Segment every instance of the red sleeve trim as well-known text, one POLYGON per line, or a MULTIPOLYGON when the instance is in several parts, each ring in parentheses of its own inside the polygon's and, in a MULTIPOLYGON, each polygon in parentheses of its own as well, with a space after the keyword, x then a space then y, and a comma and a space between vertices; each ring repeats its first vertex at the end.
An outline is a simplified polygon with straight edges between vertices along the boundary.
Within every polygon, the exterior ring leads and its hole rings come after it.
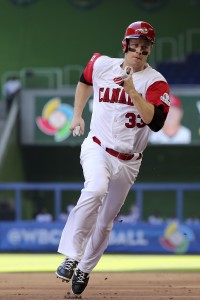
POLYGON ((158 106, 162 105, 163 106, 163 110, 166 114, 169 110, 169 105, 165 103, 162 99, 165 94, 168 94, 169 96, 170 91, 168 83, 164 81, 157 81, 151 85, 147 90, 146 95, 146 100, 154 105, 158 107, 158 106))
POLYGON ((92 77, 94 64, 97 59, 98 58, 102 55, 99 53, 94 53, 92 57, 86 66, 83 72, 83 75, 86 82, 91 85, 93 84, 92 77))

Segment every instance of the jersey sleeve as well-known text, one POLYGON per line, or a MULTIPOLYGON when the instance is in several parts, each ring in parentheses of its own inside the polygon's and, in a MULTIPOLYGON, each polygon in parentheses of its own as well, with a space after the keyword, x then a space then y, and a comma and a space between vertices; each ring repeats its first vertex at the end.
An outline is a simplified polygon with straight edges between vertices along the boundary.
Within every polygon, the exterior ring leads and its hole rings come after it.
POLYGON ((100 53, 94 53, 92 57, 88 63, 87 64, 80 78, 80 82, 84 83, 88 85, 93 85, 92 75, 93 73, 94 64, 95 62, 101 55, 100 53))
POLYGON ((162 108, 162 111, 166 114, 168 113, 170 104, 169 97, 169 93, 170 91, 168 83, 164 81, 157 81, 148 87, 146 94, 146 100, 154 105, 154 106, 162 108))

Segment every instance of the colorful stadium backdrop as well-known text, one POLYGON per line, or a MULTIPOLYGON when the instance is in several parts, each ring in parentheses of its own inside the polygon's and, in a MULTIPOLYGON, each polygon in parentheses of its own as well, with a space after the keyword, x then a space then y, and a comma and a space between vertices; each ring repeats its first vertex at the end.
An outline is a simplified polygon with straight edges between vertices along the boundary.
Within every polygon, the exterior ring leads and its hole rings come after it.
MULTIPOLYGON (((69 128, 73 113, 74 89, 70 90, 24 90, 22 93, 21 105, 20 110, 21 115, 20 128, 20 139, 22 144, 27 145, 80 145, 82 142, 85 136, 82 136, 74 139, 69 128)), ((191 140, 190 144, 200 144, 200 94, 194 95, 186 93, 185 95, 178 95, 180 96, 184 113, 182 121, 182 125, 188 128, 191 132, 191 140)), ((85 132, 89 132, 89 127, 92 109, 92 97, 88 102, 84 111, 84 117, 86 125, 85 132)))

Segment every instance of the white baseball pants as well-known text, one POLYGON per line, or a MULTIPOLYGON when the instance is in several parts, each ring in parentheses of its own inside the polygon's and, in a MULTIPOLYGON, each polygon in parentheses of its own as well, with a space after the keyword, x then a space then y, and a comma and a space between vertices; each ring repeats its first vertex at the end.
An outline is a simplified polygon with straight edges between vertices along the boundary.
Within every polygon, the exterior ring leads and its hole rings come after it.
POLYGON ((81 162, 85 179, 84 188, 82 189, 80 197, 77 204, 71 212, 62 233, 60 243, 58 248, 58 252, 74 259, 79 262, 78 266, 83 272, 90 273, 97 264, 107 247, 109 239, 109 235, 112 229, 114 220, 123 205, 127 195, 138 174, 141 163, 141 159, 136 161, 137 156, 128 161, 122 161, 106 152, 103 148, 94 142, 91 137, 87 137, 84 141, 81 147, 81 162))

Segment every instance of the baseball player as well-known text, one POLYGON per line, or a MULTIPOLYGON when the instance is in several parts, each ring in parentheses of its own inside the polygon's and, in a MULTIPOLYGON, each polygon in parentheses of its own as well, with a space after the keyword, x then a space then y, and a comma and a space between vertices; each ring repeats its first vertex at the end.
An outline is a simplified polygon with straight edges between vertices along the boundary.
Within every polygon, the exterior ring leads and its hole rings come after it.
POLYGON ((99 261, 107 246, 114 221, 122 206, 131 187, 137 178, 141 163, 144 150, 147 144, 150 130, 158 131, 163 127, 169 108, 169 87, 164 77, 146 62, 155 42, 155 30, 148 22, 139 21, 130 24, 126 30, 122 43, 124 58, 112 58, 95 52, 86 66, 77 86, 75 94, 74 113, 70 128, 74 135, 84 135, 84 121, 82 117, 82 113, 89 98, 93 94, 93 110, 89 134, 82 143, 80 158, 85 181, 79 200, 69 216, 61 236, 58 252, 66 256, 64 262, 57 268, 56 276, 68 282, 72 279, 72 293, 76 296, 81 295, 88 283, 90 274, 99 261))

